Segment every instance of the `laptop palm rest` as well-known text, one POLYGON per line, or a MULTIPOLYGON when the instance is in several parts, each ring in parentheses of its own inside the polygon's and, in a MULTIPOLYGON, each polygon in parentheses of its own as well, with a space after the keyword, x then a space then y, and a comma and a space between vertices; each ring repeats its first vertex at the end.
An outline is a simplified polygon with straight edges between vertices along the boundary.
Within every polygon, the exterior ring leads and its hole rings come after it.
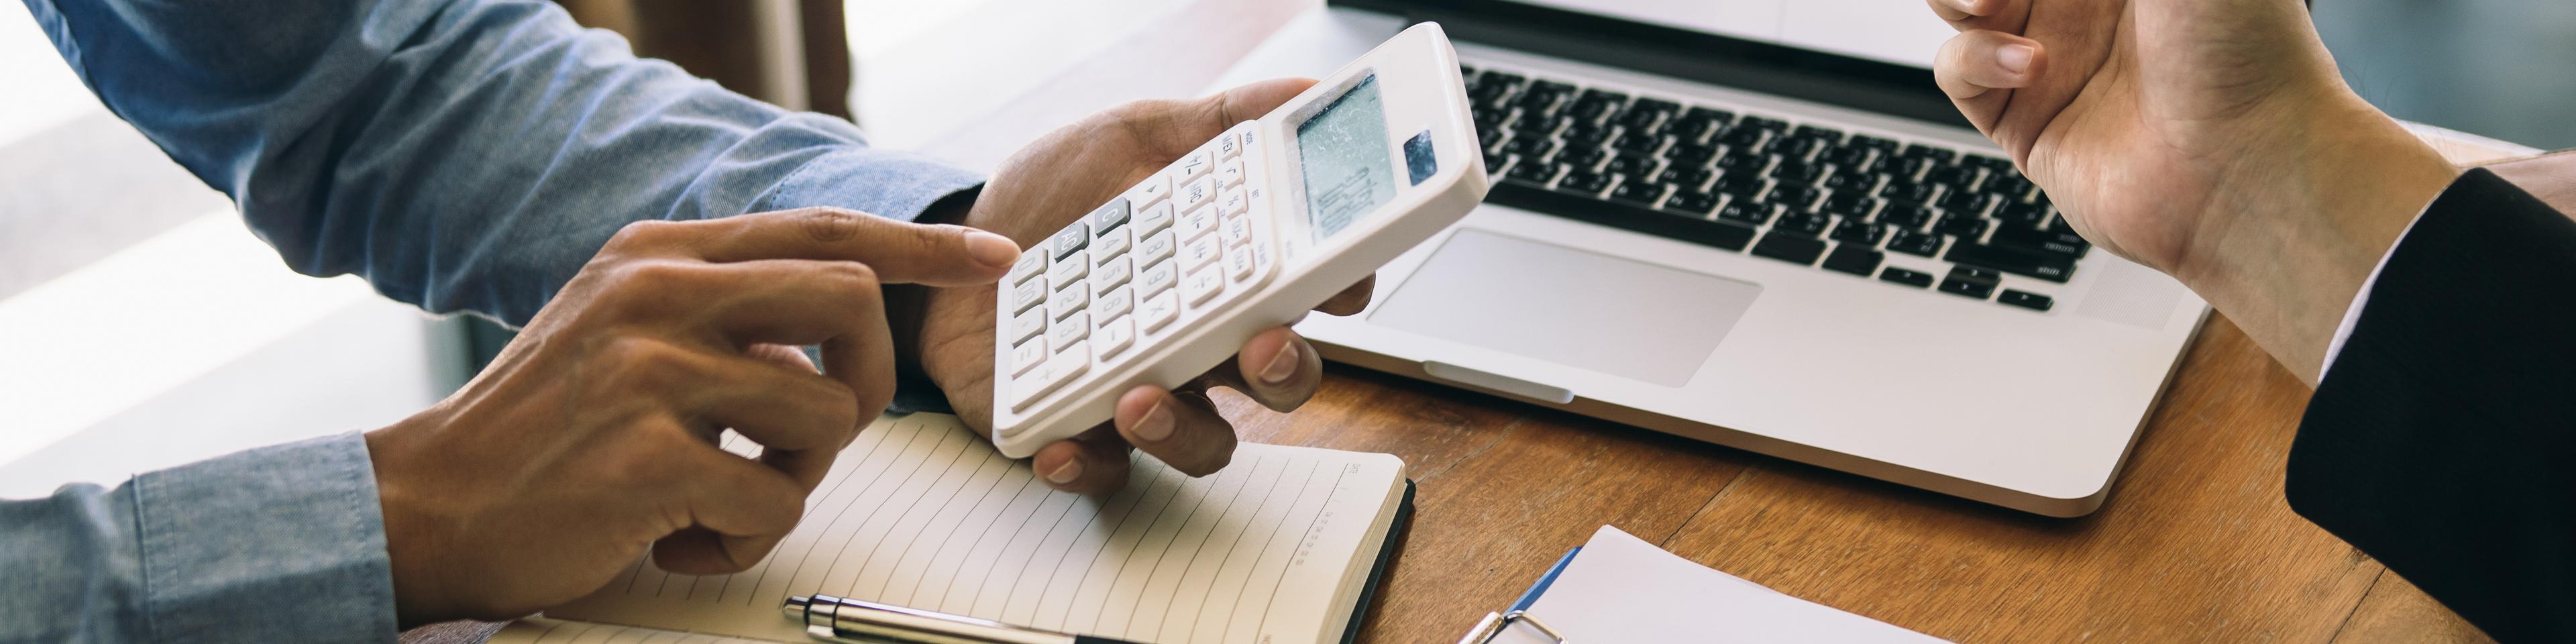
POLYGON ((1464 227, 1451 236, 1368 317, 1374 324, 1667 387, 1684 387, 1763 289, 1755 284, 1464 227))

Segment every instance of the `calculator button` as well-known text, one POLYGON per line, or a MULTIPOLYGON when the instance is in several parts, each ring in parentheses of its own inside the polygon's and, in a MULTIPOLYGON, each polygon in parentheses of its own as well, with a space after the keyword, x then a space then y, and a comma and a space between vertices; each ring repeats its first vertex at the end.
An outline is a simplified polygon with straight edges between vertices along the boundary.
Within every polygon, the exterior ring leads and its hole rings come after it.
POLYGON ((1134 263, 1149 265, 1171 256, 1175 250, 1176 236, 1171 232, 1162 232, 1140 239, 1133 254, 1134 263))
POLYGON ((1250 278, 1254 273, 1255 264, 1252 250, 1248 248, 1237 247, 1227 253, 1225 265, 1227 274, 1233 281, 1240 282, 1250 278))
POLYGON ((1185 211, 1204 205, 1214 200, 1218 195, 1218 188, 1212 178, 1201 178, 1181 186, 1174 199, 1176 208, 1185 211))
POLYGON ((1088 217, 1090 226, 1095 236, 1104 236, 1117 229, 1128 221, 1131 213, 1129 202, 1122 197, 1114 200, 1094 211, 1088 217))
POLYGON ((1085 309, 1089 305, 1090 291, 1076 283, 1075 287, 1057 291, 1050 300, 1048 307, 1052 319, 1060 321, 1085 309))
POLYGON ((1221 246, 1217 237, 1203 237, 1191 243, 1182 252, 1180 269, 1185 272, 1195 271, 1216 261, 1221 256, 1221 246))
POLYGON ((1090 313, 1094 320, 1104 325, 1109 321, 1124 315, 1129 312, 1133 302, 1132 290, 1125 288, 1115 288, 1098 297, 1090 313))
POLYGON ((1122 228, 1102 237, 1095 242, 1090 253, 1093 263, 1104 264, 1112 260, 1121 258, 1129 251, 1131 244, 1131 236, 1127 230, 1122 228))
POLYGON ((1137 274, 1133 285, 1135 293, 1150 296, 1176 284, 1177 270, 1175 262, 1166 261, 1156 264, 1137 274))
POLYGON ((1216 172, 1217 184, 1219 188, 1230 188, 1241 184, 1245 178, 1245 169, 1242 160, 1223 161, 1216 172))
POLYGON ((1194 241, 1220 225, 1220 216, 1214 208, 1201 208, 1184 215, 1174 223, 1173 230, 1177 240, 1185 242, 1194 241))
POLYGON ((1015 315, 1029 310, 1033 307, 1045 301, 1048 293, 1045 282, 1041 281, 1033 281, 1017 288, 1014 292, 1012 298, 1012 311, 1015 315))
POLYGON ((1201 178, 1209 174, 1213 168, 1214 159, 1210 148, 1202 148, 1191 153, 1177 162, 1175 176, 1176 180, 1185 181, 1201 178))
POLYGON ((1057 354, 1047 361, 1045 368, 1014 380, 1012 384, 1013 410, 1018 411, 1087 371, 1089 364, 1089 353, 1086 345, 1077 345, 1065 351, 1057 354))
POLYGON ((1166 201, 1145 209, 1136 214, 1130 227, 1131 235, 1140 240, 1145 236, 1163 229, 1172 223, 1175 208, 1171 202, 1166 201))
POLYGON ((1216 141, 1217 149, 1221 160, 1227 160, 1236 159, 1242 151, 1242 139, 1230 133, 1216 141))
POLYGON ((1127 192, 1124 197, 1130 204, 1133 210, 1140 213, 1171 195, 1173 185, 1169 174, 1158 173, 1127 192))
POLYGON ((1244 189, 1238 188, 1224 190, 1218 201, 1220 214, 1233 215, 1241 214, 1247 211, 1249 206, 1249 200, 1244 189))
POLYGON ((1174 293, 1166 291, 1143 299, 1137 306, 1134 316, 1140 332, 1152 332, 1160 329, 1176 319, 1178 311, 1178 302, 1174 293))
POLYGON ((1227 217, 1222 227, 1222 238, 1227 246, 1232 247, 1246 245, 1251 240, 1251 223, 1249 217, 1227 217))
POLYGON ((1023 343, 1043 333, 1046 328, 1047 317, 1043 311, 1031 311, 1014 318, 1010 327, 1009 342, 1015 346, 1023 343))
POLYGON ((1050 328, 1046 343, 1053 347, 1064 348, 1076 346, 1087 336, 1091 327, 1089 317, 1083 313, 1076 313, 1070 318, 1061 320, 1050 328))
POLYGON ((1253 152, 1257 150, 1257 141, 1256 136, 1257 130, 1253 129, 1245 129, 1239 134, 1243 148, 1247 152, 1253 152))
POLYGON ((1045 362, 1048 356, 1047 342, 1033 342, 1020 345, 1012 351, 1010 377, 1018 377, 1024 375, 1045 362))
POLYGON ((1052 237, 1052 259, 1061 260, 1085 248, 1090 237, 1087 226, 1082 222, 1077 221, 1063 229, 1052 237))
POLYGON ((1046 253, 1038 252, 1022 253, 1021 258, 1015 263, 1008 280, 1008 284, 1016 285, 1026 282, 1031 278, 1044 273, 1047 262, 1046 253))
POLYGON ((1094 292, 1103 293, 1127 283, 1131 276, 1131 266, 1129 258, 1121 257, 1101 266, 1088 280, 1094 292))
POLYGON ((1091 349, 1104 359, 1116 356, 1132 345, 1135 334, 1130 320, 1124 317, 1120 317, 1101 326, 1090 341, 1091 349))
POLYGON ((1050 272, 1048 282, 1056 290, 1061 290, 1068 286, 1084 279, 1087 275, 1089 263, 1086 259, 1073 261, 1058 262, 1050 272))
POLYGON ((1221 291, 1224 283, 1216 270, 1203 270, 1191 274, 1181 283, 1178 289, 1183 300, 1192 307, 1205 304, 1221 291))

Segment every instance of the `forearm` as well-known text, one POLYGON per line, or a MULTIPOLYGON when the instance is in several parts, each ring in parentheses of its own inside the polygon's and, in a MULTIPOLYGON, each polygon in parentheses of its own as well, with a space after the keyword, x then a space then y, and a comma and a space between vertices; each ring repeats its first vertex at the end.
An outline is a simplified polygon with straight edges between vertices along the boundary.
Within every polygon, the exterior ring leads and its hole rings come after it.
POLYGON ((390 642, 396 631, 392 592, 375 487, 363 442, 353 434, 249 451, 141 476, 111 490, 92 485, 67 486, 48 498, 0 502, 0 641, 159 642, 390 642))
POLYGON ((579 28, 553 4, 531 0, 379 1, 144 4, 135 0, 27 0, 71 61, 108 104, 208 183, 233 195, 251 224, 301 273, 362 275, 391 297, 441 312, 471 310, 522 324, 620 227, 641 219, 700 219, 823 204, 908 220, 934 201, 980 182, 977 175, 911 155, 871 148, 850 123, 818 115, 787 112, 729 92, 667 64, 634 58, 620 38, 579 28))
POLYGON ((2418 214, 2457 177, 2460 171, 2396 122, 2345 92, 2320 101, 2320 108, 2265 145, 2270 148, 2232 162, 2232 182, 2212 197, 2212 217, 2194 233, 2178 266, 2163 267, 2235 323, 2294 375, 2314 386, 2335 332, 2368 277, 2418 214))

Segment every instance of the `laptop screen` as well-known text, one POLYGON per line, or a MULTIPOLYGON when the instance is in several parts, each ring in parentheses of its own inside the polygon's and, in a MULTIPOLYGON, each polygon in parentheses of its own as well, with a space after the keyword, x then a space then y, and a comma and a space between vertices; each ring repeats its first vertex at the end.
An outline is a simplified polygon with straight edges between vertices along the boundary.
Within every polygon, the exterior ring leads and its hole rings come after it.
POLYGON ((1516 0, 1521 2, 1686 30, 1929 69, 1940 45, 1956 33, 1919 0, 1516 0))

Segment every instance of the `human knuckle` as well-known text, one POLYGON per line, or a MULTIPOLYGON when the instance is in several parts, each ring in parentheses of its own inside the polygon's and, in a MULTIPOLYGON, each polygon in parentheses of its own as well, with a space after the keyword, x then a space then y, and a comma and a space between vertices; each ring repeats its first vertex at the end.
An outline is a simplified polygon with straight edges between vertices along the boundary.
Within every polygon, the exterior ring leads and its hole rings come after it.
POLYGON ((657 245, 670 237, 673 230, 680 224, 662 220, 639 220, 621 226, 611 237, 606 248, 628 251, 657 245))
POLYGON ((853 210, 829 207, 815 207, 790 212, 797 228, 812 241, 829 243, 848 241, 863 236, 874 222, 870 216, 853 210))
POLYGON ((600 352, 600 364, 614 377, 610 380, 620 389, 660 389, 669 387, 694 376, 697 362, 688 350, 657 338, 628 334, 610 338, 600 352))

